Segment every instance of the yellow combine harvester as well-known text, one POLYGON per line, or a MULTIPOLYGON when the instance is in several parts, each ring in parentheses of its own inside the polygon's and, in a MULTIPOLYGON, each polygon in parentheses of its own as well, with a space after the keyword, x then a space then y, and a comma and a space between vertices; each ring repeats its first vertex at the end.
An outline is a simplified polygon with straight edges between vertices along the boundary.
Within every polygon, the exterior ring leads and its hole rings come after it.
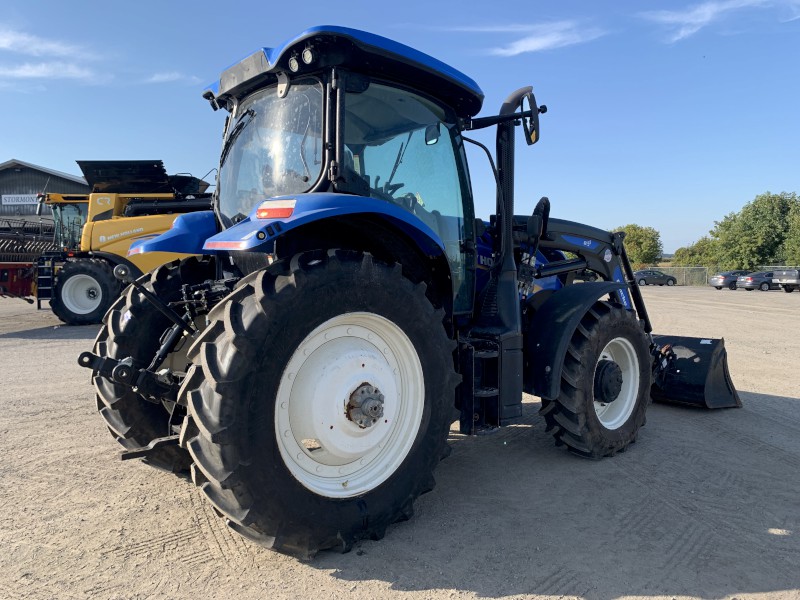
POLYGON ((132 242, 156 236, 168 230, 178 214, 211 208, 211 194, 206 192, 209 183, 187 175, 167 175, 162 161, 77 161, 92 190, 91 194, 67 194, 51 193, 43 195, 40 203, 52 207, 55 224, 56 251, 44 253, 37 261, 36 296, 39 309, 43 300, 49 300, 52 311, 67 324, 97 324, 121 291, 121 284, 113 275, 114 266, 124 263, 136 277, 182 255, 159 252, 127 256, 132 242))

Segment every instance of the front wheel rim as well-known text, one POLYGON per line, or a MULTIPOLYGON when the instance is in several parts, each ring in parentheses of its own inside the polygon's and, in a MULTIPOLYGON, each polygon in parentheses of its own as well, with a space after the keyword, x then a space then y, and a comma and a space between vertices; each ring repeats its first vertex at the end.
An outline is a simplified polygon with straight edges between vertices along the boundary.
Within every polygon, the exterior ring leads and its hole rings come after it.
POLYGON ((640 376, 638 358, 633 344, 626 338, 619 337, 611 340, 604 348, 599 357, 595 367, 603 360, 612 361, 618 365, 622 373, 622 386, 620 392, 612 402, 606 403, 594 401, 594 407, 597 418, 606 429, 613 430, 618 429, 628 420, 636 405, 639 393, 640 376))
POLYGON ((276 399, 275 424, 278 446, 285 465, 296 479, 310 491, 325 497, 344 498, 359 495, 374 489, 389 478, 402 464, 414 444, 422 422, 425 392, 422 365, 413 344, 400 327, 380 315, 361 312, 339 315, 318 326, 297 347, 283 372, 276 399), (355 417, 352 398, 366 388, 380 405, 380 417, 365 424, 355 417))
POLYGON ((69 311, 75 314, 86 315, 96 310, 102 301, 102 291, 96 279, 88 275, 82 274, 77 274, 67 279, 61 289, 61 298, 64 305, 69 311))

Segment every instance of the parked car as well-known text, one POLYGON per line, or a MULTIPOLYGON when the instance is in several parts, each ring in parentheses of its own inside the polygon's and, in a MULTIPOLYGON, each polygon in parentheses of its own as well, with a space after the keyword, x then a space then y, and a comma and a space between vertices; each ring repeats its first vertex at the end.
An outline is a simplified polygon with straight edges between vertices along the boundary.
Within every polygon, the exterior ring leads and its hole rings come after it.
POLYGON ((666 285, 671 286, 676 285, 677 280, 672 276, 657 270, 647 269, 649 270, 640 270, 634 272, 634 279, 640 286, 649 285, 666 285))
POLYGON ((739 276, 737 279, 737 287, 750 291, 757 289, 764 291, 780 289, 780 285, 773 282, 773 272, 757 272, 746 275, 739 276))
POLYGON ((785 293, 790 293, 797 289, 800 290, 800 268, 793 269, 788 269, 776 270, 773 272, 774 280, 785 293))
POLYGON ((737 280, 739 276, 751 274, 751 271, 747 270, 733 270, 719 273, 713 276, 709 280, 709 285, 716 288, 718 291, 726 287, 733 290, 737 289, 737 280))

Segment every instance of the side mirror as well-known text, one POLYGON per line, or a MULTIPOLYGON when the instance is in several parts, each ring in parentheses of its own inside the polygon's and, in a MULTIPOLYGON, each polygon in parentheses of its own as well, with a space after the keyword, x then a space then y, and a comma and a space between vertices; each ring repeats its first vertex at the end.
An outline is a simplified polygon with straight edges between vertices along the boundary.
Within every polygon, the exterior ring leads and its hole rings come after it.
POLYGON ((435 144, 438 142, 440 135, 440 125, 437 121, 437 123, 427 126, 425 132, 425 144, 430 146, 435 144))
POLYGON ((528 116, 522 118, 522 123, 525 134, 525 140, 528 145, 532 145, 539 141, 540 133, 539 114, 547 112, 547 107, 543 104, 540 108, 536 102, 534 94, 531 90, 520 100, 520 107, 523 113, 528 113, 528 116))
POLYGON ((46 198, 45 194, 39 193, 41 194, 37 194, 37 202, 36 213, 35 211, 36 216, 41 216, 43 211, 44 202, 46 198))

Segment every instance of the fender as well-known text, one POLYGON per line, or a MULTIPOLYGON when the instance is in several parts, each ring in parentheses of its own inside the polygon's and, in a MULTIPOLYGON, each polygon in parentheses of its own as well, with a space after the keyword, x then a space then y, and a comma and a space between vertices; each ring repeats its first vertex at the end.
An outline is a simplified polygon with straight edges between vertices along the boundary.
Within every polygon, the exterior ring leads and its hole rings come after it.
POLYGON ((524 330, 524 391, 548 399, 556 399, 560 394, 560 382, 563 363, 572 334, 582 318, 593 304, 603 296, 626 288, 625 283, 613 282, 588 282, 568 286, 552 293, 536 312, 524 330))
POLYGON ((200 211, 190 213, 180 214, 174 221, 171 228, 160 235, 153 237, 145 237, 138 239, 131 246, 128 252, 128 256, 149 252, 168 252, 186 254, 210 254, 203 250, 203 245, 207 239, 217 233, 217 226, 216 217, 213 211, 200 211))
POLYGON ((205 254, 226 251, 255 252, 272 252, 273 242, 279 237, 289 231, 312 222, 334 217, 361 214, 371 214, 380 216, 390 221, 412 238, 417 245, 428 255, 439 255, 445 252, 445 243, 431 225, 446 217, 426 211, 422 206, 417 208, 418 214, 413 213, 400 206, 389 201, 353 195, 330 193, 310 193, 266 199, 257 205, 247 218, 233 226, 209 238, 203 247, 205 254))

